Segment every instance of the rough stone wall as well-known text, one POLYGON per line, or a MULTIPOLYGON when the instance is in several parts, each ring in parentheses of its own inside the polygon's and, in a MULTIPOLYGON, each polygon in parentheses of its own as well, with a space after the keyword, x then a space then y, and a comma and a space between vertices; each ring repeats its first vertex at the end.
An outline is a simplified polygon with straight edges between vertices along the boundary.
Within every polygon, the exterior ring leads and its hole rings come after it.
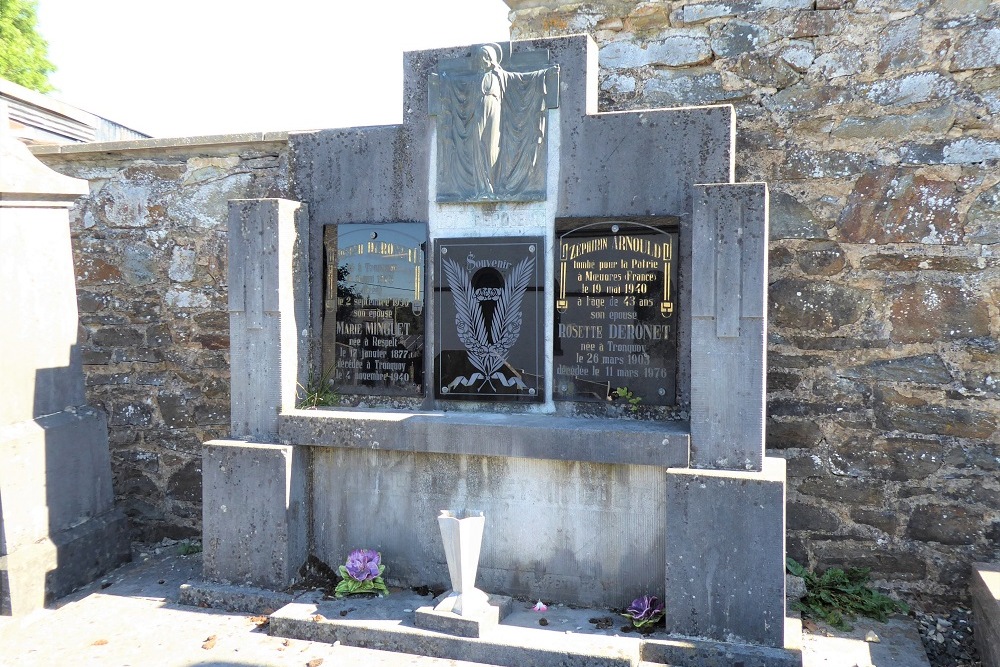
POLYGON ((877 582, 924 606, 966 601, 971 562, 1000 559, 1000 183, 1000 4, 986 0, 757 0, 682 2, 510 0, 513 39, 589 32, 600 45, 602 110, 718 103, 734 103, 738 113, 737 179, 768 181, 771 191, 768 453, 788 458, 788 554, 809 566, 869 566, 877 582))
POLYGON ((148 541, 201 535, 201 446, 204 441, 229 435, 229 325, 226 276, 228 199, 288 196, 287 143, 282 134, 253 141, 245 137, 194 139, 173 145, 167 140, 34 149, 37 156, 56 171, 90 181, 90 194, 73 207, 71 218, 81 324, 80 338, 87 388, 87 401, 107 411, 116 503, 129 515, 134 538, 148 541))

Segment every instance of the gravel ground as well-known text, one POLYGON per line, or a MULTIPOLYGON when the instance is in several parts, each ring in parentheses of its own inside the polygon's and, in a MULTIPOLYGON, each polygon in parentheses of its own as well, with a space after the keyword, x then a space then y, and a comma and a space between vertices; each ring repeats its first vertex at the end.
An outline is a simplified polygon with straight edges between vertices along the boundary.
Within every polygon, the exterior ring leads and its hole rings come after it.
POLYGON ((920 636, 932 667, 982 667, 975 644, 972 611, 960 608, 952 611, 947 615, 936 615, 913 612, 918 624, 920 636))

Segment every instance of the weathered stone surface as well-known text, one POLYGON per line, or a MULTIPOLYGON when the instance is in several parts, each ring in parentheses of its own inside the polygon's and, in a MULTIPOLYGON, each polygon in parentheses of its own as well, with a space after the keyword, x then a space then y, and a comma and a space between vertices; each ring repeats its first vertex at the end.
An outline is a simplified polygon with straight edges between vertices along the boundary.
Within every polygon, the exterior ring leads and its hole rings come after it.
POLYGON ((810 238, 827 238, 827 232, 817 221, 811 210, 791 195, 781 192, 772 192, 770 202, 770 221, 769 230, 771 239, 810 238))
POLYGON ((844 104, 850 101, 853 95, 850 89, 839 86, 830 86, 818 89, 800 83, 782 90, 765 100, 764 105, 772 111, 781 112, 802 113, 825 108, 834 105, 844 104))
POLYGON ((951 66, 952 70, 978 69, 1000 65, 1000 28, 995 21, 966 32, 956 43, 951 66))
POLYGON ((929 504, 917 506, 913 510, 906 529, 907 536, 917 540, 936 542, 949 545, 964 545, 973 544, 982 534, 982 527, 983 514, 961 505, 938 505, 929 504))
POLYGON ((831 80, 858 74, 863 66, 862 52, 858 47, 844 45, 835 51, 824 53, 816 57, 810 69, 814 72, 818 72, 825 78, 831 80))
POLYGON ((925 62, 927 55, 920 44, 920 37, 923 20, 920 16, 909 16, 890 24, 884 31, 878 45, 879 51, 879 61, 875 68, 876 72, 883 74, 887 71, 918 67, 925 62))
POLYGON ((925 71, 906 75, 893 79, 881 80, 869 85, 864 95, 869 101, 883 106, 896 105, 906 105, 940 99, 950 99, 957 93, 958 89, 953 79, 947 75, 931 71, 925 71))
POLYGON ((957 206, 959 196, 955 183, 929 179, 908 168, 879 168, 863 175, 858 180, 838 224, 844 239, 851 242, 884 244, 897 242, 956 243, 961 239, 962 231, 957 206))
POLYGON ((918 254, 905 254, 888 253, 864 257, 860 263, 860 268, 869 270, 884 271, 943 271, 961 273, 977 272, 983 269, 981 259, 972 257, 929 256, 918 254))
POLYGON ((733 71, 740 76, 762 86, 784 89, 798 82, 801 78, 801 74, 783 59, 764 53, 753 52, 740 55, 733 67, 733 71))
POLYGON ((845 369, 844 374, 850 377, 870 378, 883 381, 931 384, 948 384, 952 379, 951 373, 939 355, 935 354, 898 358, 875 361, 866 364, 845 369))
POLYGON ((778 449, 799 448, 811 448, 817 445, 822 439, 822 433, 815 421, 809 420, 785 420, 777 421, 772 419, 768 421, 766 433, 766 447, 778 449))
POLYGON ((840 520, 832 511, 812 504, 791 502, 787 504, 787 513, 786 524, 787 530, 805 530, 835 532, 840 528, 840 520))
POLYGON ((892 330, 891 336, 894 341, 909 343, 959 339, 988 335, 990 331, 988 306, 974 291, 966 287, 928 283, 917 283, 903 286, 891 306, 890 319, 892 330))
POLYGON ((841 33, 843 25, 844 13, 837 11, 806 11, 798 14, 791 36, 796 38, 827 36, 841 33))
POLYGON ((797 72, 802 73, 806 72, 815 59, 815 50, 809 42, 798 40, 781 49, 779 53, 780 58, 797 72))
POLYGON ((767 457, 762 472, 672 470, 667 473, 667 534, 676 538, 666 540, 666 605, 669 610, 665 620, 669 632, 690 636, 730 637, 737 641, 780 647, 784 645, 784 586, 785 462, 781 459, 767 457), (704 525, 714 525, 718 530, 705 532, 704 525), (736 542, 753 548, 732 549, 736 542))
POLYGON ((893 481, 912 481, 926 478, 939 470, 944 463, 943 449, 939 442, 902 438, 888 438, 871 443, 852 443, 837 446, 838 453, 845 463, 875 478, 893 481))
POLYGON ((655 73, 645 84, 644 91, 650 100, 657 104, 665 106, 682 106, 718 103, 743 97, 743 92, 725 89, 721 75, 713 72, 690 75, 668 70, 662 70, 655 73))
POLYGON ((767 375, 767 391, 771 393, 779 391, 790 391, 795 389, 800 383, 802 379, 800 375, 792 373, 776 371, 770 371, 767 375))
POLYGON ((809 245, 799 250, 797 257, 799 266, 805 274, 816 276, 833 276, 843 271, 846 263, 844 250, 839 244, 832 242, 822 242, 809 245))
POLYGON ((967 214, 966 231, 968 240, 973 243, 993 244, 1000 243, 1000 183, 980 194, 974 201, 967 214))
POLYGON ((820 282, 789 278, 779 280, 772 284, 769 291, 770 303, 769 317, 774 326, 821 331, 829 334, 844 326, 857 322, 869 307, 870 295, 862 290, 830 282, 820 282))
POLYGON ((860 407, 870 394, 869 388, 865 385, 847 378, 839 377, 829 378, 821 377, 814 380, 812 392, 815 396, 828 401, 841 409, 852 407, 860 407))
POLYGON ((612 42, 600 50, 600 65, 614 69, 622 69, 653 65, 680 66, 699 64, 711 58, 712 52, 707 31, 699 29, 676 29, 669 32, 660 39, 649 42, 641 46, 633 42, 612 42))
POLYGON ((903 581, 921 581, 926 577, 928 569, 924 561, 911 554, 894 549, 887 549, 873 541, 846 540, 815 542, 813 550, 816 560, 816 566, 820 571, 832 567, 846 568, 853 567, 870 569, 872 578, 876 580, 903 581))
POLYGON ((861 154, 841 151, 817 151, 810 149, 795 149, 788 152, 787 161, 778 168, 777 174, 778 178, 793 180, 812 178, 846 178, 863 172, 865 167, 865 159, 861 154))
POLYGON ((841 479, 829 477, 811 477, 800 483, 798 489, 799 493, 829 501, 855 505, 877 505, 882 497, 882 491, 880 487, 869 480, 850 478, 841 479))
POLYGON ((850 510, 851 518, 858 523, 868 525, 890 535, 895 534, 899 524, 899 518, 895 513, 883 510, 877 510, 861 507, 857 507, 850 510))
POLYGON ((997 424, 995 419, 991 414, 980 411, 934 405, 912 406, 896 406, 879 404, 875 407, 876 420, 879 427, 890 431, 894 430, 931 435, 942 435, 962 438, 983 439, 990 438, 996 430, 997 424))
POLYGON ((193 502, 201 501, 202 493, 202 472, 200 462, 196 461, 189 461, 169 477, 167 492, 172 499, 193 502))
POLYGON ((946 104, 906 115, 896 114, 872 117, 856 116, 848 116, 833 129, 831 136, 840 139, 908 139, 917 134, 935 135, 939 136, 947 132, 953 125, 956 117, 956 110, 951 104, 946 104))
POLYGON ((939 140, 929 144, 904 144, 899 151, 901 162, 908 164, 976 164, 988 161, 1000 159, 1000 141, 973 137, 964 137, 960 139, 939 140))
POLYGON ((741 20, 735 19, 724 24, 720 30, 712 35, 711 44, 712 50, 716 56, 725 58, 738 56, 742 54, 756 50, 772 41, 771 33, 765 27, 741 20))
POLYGON ((805 0, 738 0, 730 2, 710 2, 685 5, 683 9, 683 20, 687 23, 697 23, 712 19, 738 15, 743 13, 771 9, 791 10, 798 9, 812 9, 812 3, 805 0))

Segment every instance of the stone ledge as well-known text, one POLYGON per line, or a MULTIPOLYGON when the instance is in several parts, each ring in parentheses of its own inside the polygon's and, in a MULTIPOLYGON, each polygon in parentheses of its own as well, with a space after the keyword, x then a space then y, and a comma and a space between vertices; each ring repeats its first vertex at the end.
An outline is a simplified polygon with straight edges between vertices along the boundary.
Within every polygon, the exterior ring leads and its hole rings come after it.
POLYGON ((280 443, 359 449, 376 449, 425 453, 559 460, 625 465, 646 465, 667 468, 687 466, 690 440, 686 422, 648 422, 628 420, 566 418, 548 415, 532 415, 320 409, 316 410, 295 410, 283 413, 277 418, 280 443))
POLYGON ((191 148, 279 142, 286 143, 290 132, 283 131, 279 132, 256 132, 188 137, 157 138, 121 141, 58 145, 33 146, 28 149, 35 155, 61 155, 95 153, 125 152, 174 148, 191 148))

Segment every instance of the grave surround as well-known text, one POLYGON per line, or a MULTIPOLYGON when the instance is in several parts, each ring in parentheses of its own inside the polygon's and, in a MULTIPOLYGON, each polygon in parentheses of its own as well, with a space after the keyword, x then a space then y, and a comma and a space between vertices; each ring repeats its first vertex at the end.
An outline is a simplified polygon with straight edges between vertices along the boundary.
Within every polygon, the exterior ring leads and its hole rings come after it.
MULTIPOLYGON (((310 552, 334 566, 359 545, 381 550, 392 580, 408 585, 443 583, 447 576, 433 521, 441 508, 476 507, 488 516, 478 585, 491 592, 618 607, 645 593, 664 595, 668 629, 681 634, 782 647, 784 640, 784 466, 763 457, 763 397, 767 216, 767 186, 733 183, 735 115, 729 106, 598 114, 596 110, 596 49, 589 37, 575 36, 513 44, 513 50, 545 50, 560 67, 559 107, 548 111, 546 200, 539 202, 435 203, 435 123, 428 113, 427 80, 439 60, 465 57, 470 47, 405 54, 405 122, 397 126, 328 130, 290 136, 295 202, 268 200, 230 204, 230 232, 264 239, 260 252, 230 252, 230 291, 261 295, 264 326, 252 334, 272 357, 237 347, 235 329, 250 317, 231 296, 233 339, 233 437, 246 442, 206 442, 205 550, 214 549, 212 529, 225 505, 228 531, 247 516, 272 517, 253 526, 259 540, 281 543, 282 561, 250 575, 239 551, 210 555, 213 579, 288 582, 310 552), (539 236, 549 258, 555 249, 556 219, 643 220, 665 217, 677 219, 677 358, 675 406, 654 420, 588 419, 553 402, 550 370, 538 404, 443 401, 428 383, 423 400, 404 402, 365 397, 352 409, 296 411, 294 381, 307 382, 306 362, 317 364, 322 329, 323 243, 325 226, 427 221, 428 239, 539 236), (231 466, 214 476, 207 468, 220 447, 254 457, 251 440, 286 447, 286 486, 272 491, 285 499, 285 513, 269 498, 245 498, 233 513, 231 466), (760 535, 748 559, 725 535, 760 535), (749 596, 729 589, 733 581, 759 581, 749 596), (274 382, 260 385, 261 363, 269 366, 274 382), (681 563, 694 583, 677 584, 681 563), (707 504, 699 501, 706 487, 717 487, 707 504)), ((552 369, 554 270, 545 262, 544 369, 552 369)), ((432 369, 436 303, 427 303, 425 368, 432 369)), ((428 261, 428 286, 437 279, 428 261)))

